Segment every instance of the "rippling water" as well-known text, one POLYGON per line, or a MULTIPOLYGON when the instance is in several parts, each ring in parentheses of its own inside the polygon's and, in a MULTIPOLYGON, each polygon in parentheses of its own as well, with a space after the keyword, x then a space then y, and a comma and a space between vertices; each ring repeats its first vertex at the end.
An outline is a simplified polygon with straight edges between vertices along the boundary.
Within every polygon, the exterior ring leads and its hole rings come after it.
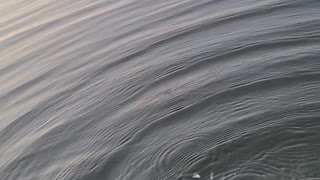
POLYGON ((190 180, 198 172, 200 179, 231 180, 261 180, 320 179, 320 0, 118 0, 0 0, 0 180, 190 180))

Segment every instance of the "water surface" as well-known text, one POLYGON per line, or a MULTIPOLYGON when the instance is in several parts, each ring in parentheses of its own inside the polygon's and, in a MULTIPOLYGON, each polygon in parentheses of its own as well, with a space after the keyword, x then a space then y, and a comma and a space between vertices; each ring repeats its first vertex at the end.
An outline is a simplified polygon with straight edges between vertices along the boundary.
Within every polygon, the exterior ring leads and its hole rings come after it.
POLYGON ((0 179, 11 180, 190 180, 195 172, 203 179, 209 179, 212 171, 214 180, 260 180, 320 178, 320 0, 167 0, 45 0, 0 0, 0 179))

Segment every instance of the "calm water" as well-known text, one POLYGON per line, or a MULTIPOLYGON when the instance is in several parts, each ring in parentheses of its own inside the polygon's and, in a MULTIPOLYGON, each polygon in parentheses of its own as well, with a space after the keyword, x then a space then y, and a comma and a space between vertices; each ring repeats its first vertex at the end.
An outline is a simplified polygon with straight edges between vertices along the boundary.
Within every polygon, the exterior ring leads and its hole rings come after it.
POLYGON ((0 0, 0 180, 189 180, 200 176, 200 180, 277 180, 320 179, 320 0, 0 0))

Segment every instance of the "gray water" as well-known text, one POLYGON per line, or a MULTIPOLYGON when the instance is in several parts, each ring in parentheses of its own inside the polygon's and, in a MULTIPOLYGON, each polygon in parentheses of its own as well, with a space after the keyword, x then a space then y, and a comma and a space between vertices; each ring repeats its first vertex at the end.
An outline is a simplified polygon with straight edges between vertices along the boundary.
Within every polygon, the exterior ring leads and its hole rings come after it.
POLYGON ((320 0, 0 0, 0 180, 191 180, 194 173, 198 173, 201 180, 212 178, 216 180, 267 180, 320 179, 320 0))

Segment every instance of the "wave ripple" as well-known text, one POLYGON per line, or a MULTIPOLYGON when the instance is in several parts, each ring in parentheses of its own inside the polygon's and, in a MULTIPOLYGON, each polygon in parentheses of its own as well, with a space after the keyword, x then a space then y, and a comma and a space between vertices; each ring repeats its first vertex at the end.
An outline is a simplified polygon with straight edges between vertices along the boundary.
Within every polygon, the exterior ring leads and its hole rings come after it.
POLYGON ((0 3, 0 177, 5 180, 162 180, 170 179, 189 180, 196 173, 203 179, 271 180, 308 179, 320 178, 320 60, 320 0, 244 0, 240 1, 224 0, 177 0, 165 1, 137 0, 80 0, 38 1, 12 0, 0 3))

